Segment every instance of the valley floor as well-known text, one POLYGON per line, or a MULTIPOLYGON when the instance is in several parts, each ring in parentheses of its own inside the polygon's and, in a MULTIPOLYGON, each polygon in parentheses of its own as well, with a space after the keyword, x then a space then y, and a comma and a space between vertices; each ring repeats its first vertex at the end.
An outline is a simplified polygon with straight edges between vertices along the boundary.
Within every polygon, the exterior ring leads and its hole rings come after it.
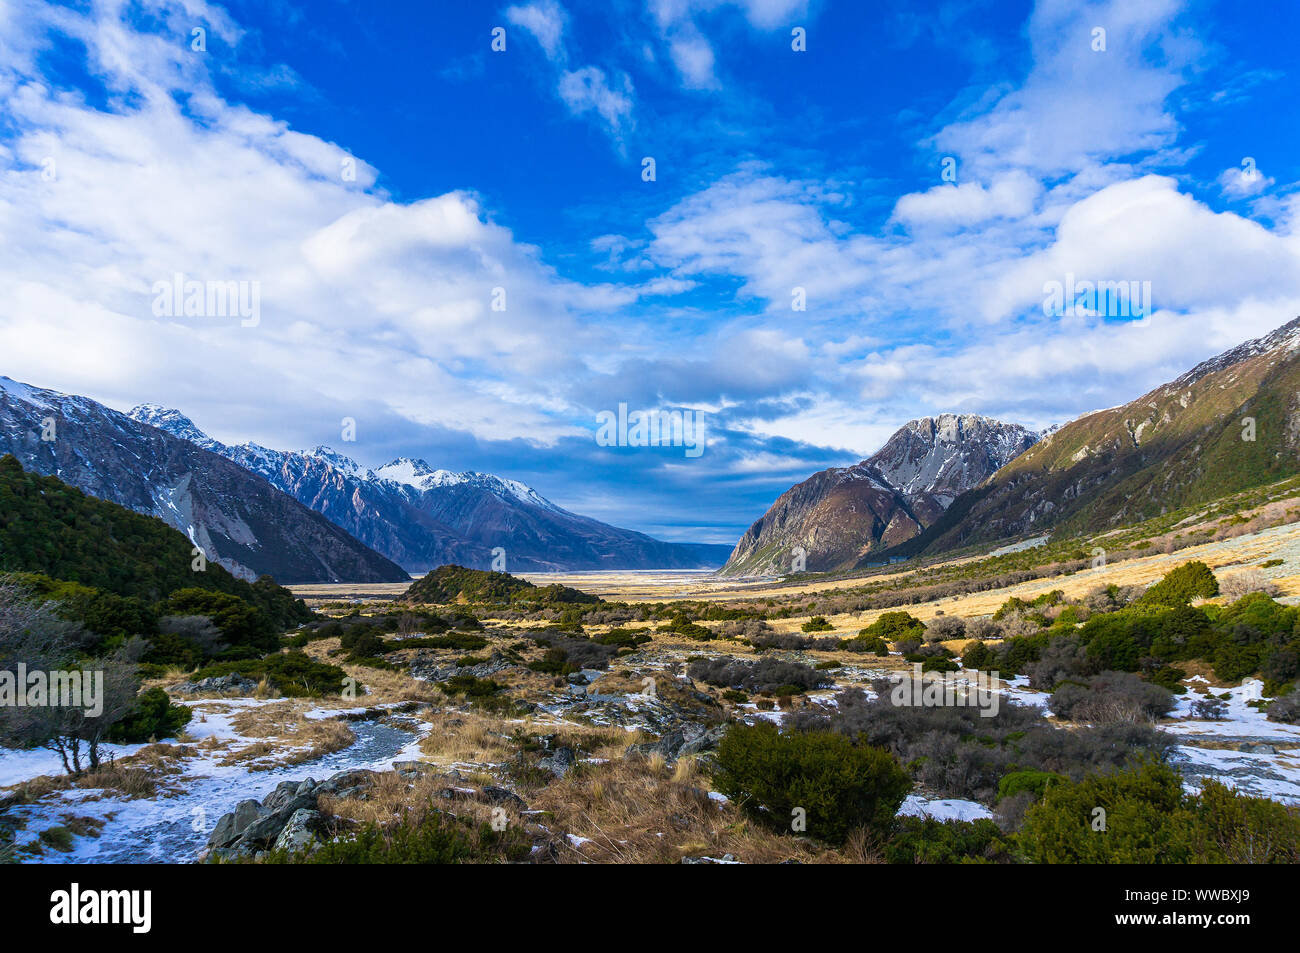
MULTIPOLYGON (((735 641, 696 642, 662 632, 609 666, 567 680, 497 661, 496 649, 513 645, 539 623, 483 618, 494 658, 463 670, 496 681, 529 711, 497 713, 434 689, 461 652, 408 649, 390 653, 395 669, 343 666, 370 690, 353 705, 324 700, 175 696, 196 711, 185 733, 172 743, 121 747, 103 788, 67 783, 47 752, 0 752, 0 795, 10 798, 19 859, 40 862, 192 862, 200 857, 217 820, 244 799, 263 799, 285 780, 316 779, 355 769, 380 772, 376 795, 331 804, 339 814, 362 820, 422 797, 464 798, 464 810, 490 816, 495 791, 510 789, 510 815, 534 837, 533 850, 561 862, 779 861, 828 862, 874 859, 759 830, 707 782, 690 757, 629 757, 629 747, 679 732, 688 742, 707 725, 710 712, 743 721, 782 721, 800 709, 834 704, 834 693, 909 667, 897 654, 879 658, 842 651, 769 650, 767 656, 833 668, 834 686, 760 707, 754 699, 736 700, 685 675, 688 661, 715 656, 753 657, 753 650, 735 641), (581 770, 558 763, 561 747, 581 770)), ((1248 701, 1246 688, 1215 683, 1198 671, 1162 728, 1178 738, 1172 759, 1190 791, 1207 778, 1288 804, 1300 804, 1300 726, 1271 722, 1248 701), (1210 688, 1231 695, 1225 718, 1209 722, 1192 717, 1190 703, 1210 688)), ((990 614, 1012 594, 1026 598, 1058 588, 1076 595, 1100 585, 1151 582, 1190 559, 1203 560, 1223 577, 1276 559, 1282 562, 1262 570, 1292 602, 1300 593, 1300 525, 1289 524, 1238 538, 994 590, 907 606, 921 620, 943 613, 967 617, 990 614)), ((571 574, 533 577, 538 582, 559 582, 610 598, 641 600, 751 598, 835 588, 834 581, 777 589, 770 580, 740 583, 698 573, 571 574)), ((902 813, 961 819, 992 816, 989 805, 918 790, 905 801, 902 813)), ((380 612, 394 592, 346 585, 295 587, 314 606, 363 601, 380 612)), ((873 611, 828 616, 829 635, 852 636, 879 614, 873 611)), ((1047 696, 1017 679, 998 688, 1005 697, 1047 711, 1047 696)), ((309 642, 309 655, 337 662, 338 638, 309 642)), ((778 631, 798 632, 808 615, 770 620, 778 631)))

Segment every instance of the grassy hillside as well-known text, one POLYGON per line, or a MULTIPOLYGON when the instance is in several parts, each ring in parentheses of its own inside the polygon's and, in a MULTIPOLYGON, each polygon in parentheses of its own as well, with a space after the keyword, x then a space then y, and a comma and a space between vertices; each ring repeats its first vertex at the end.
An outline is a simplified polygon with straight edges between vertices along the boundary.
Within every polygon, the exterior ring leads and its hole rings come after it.
POLYGON ((599 598, 565 586, 555 585, 540 587, 505 573, 470 569, 454 565, 444 565, 414 582, 402 597, 404 601, 422 604, 472 603, 477 604, 548 603, 593 604, 601 602, 599 598))
POLYGON ((208 562, 204 571, 194 570, 191 541, 159 520, 89 496, 53 477, 43 477, 24 471, 12 454, 0 458, 0 571, 37 574, 153 604, 182 589, 196 588, 229 594, 263 609, 274 622, 286 624, 312 617, 303 603, 266 576, 253 583, 238 579, 216 563, 208 562))

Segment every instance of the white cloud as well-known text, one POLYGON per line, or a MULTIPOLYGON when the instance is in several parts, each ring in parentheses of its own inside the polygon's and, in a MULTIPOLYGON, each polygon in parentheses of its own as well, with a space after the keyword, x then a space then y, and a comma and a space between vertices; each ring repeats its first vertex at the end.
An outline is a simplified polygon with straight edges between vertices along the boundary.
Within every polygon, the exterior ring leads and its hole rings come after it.
POLYGON ((567 16, 563 8, 553 0, 538 0, 528 4, 512 6, 506 9, 505 16, 508 22, 524 29, 539 43, 548 58, 554 61, 561 61, 566 58, 562 42, 567 16))
POLYGON ((630 80, 625 74, 621 77, 620 88, 612 88, 604 71, 596 67, 589 66, 577 70, 564 72, 560 77, 558 85, 558 94, 575 117, 591 111, 599 115, 606 128, 617 143, 622 144, 624 135, 631 126, 633 109, 633 94, 630 80))
POLYGON ((1247 160, 1242 166, 1226 168, 1217 178, 1222 195, 1229 199, 1240 199, 1259 194, 1274 184, 1276 180, 1265 175, 1254 164, 1253 160, 1247 160))
MULTIPOLYGON (((580 284, 563 279, 530 247, 493 222, 477 196, 461 191, 403 204, 374 189, 375 170, 337 146, 220 98, 203 70, 204 58, 124 26, 111 6, 85 14, 36 7, 10 11, 4 42, 16 55, 0 67, 0 87, 9 91, 0 109, 14 128, 0 181, 0 347, 9 376, 121 403, 166 399, 205 419, 219 432, 233 418, 245 422, 232 436, 246 438, 249 419, 284 441, 344 414, 385 414, 490 439, 520 438, 543 444, 575 431, 570 417, 542 409, 571 403, 591 371, 587 356, 615 351, 605 319, 646 295, 667 295, 687 286, 681 279, 636 285, 580 284), (197 281, 256 280, 261 292, 261 321, 255 328, 220 318, 157 318, 152 311, 152 287, 179 272, 197 281), (92 69, 117 91, 102 108, 54 90, 39 73, 39 55, 54 28, 84 38, 92 69), (504 289, 506 310, 492 310, 495 288, 504 289), (52 181, 41 177, 46 157, 54 158, 52 181), (172 89, 185 91, 183 113, 172 89)), ((187 22, 208 16, 207 8, 162 7, 162 16, 187 22)), ((623 120, 616 102, 590 85, 592 108, 623 120)))
POLYGON ((1185 6, 1184 0, 1152 0, 1139 4, 1121 0, 1081 3, 1076 0, 1038 0, 1027 25, 1032 66, 1023 84, 1003 91, 991 105, 984 97, 973 112, 936 133, 932 145, 941 152, 958 154, 980 176, 1010 167, 1052 175, 1076 172, 1093 162, 1170 147, 1180 128, 1165 99, 1184 81, 1184 75, 1201 47, 1173 25, 1185 6), (1105 30, 1105 51, 1094 50, 1095 29, 1105 30), (1154 60, 1147 55, 1153 48, 1160 54, 1154 60))
POLYGON ((936 186, 923 193, 911 193, 900 198, 894 209, 894 218, 910 227, 949 226, 963 227, 981 223, 993 218, 1025 218, 1033 211, 1043 189, 1038 181, 1022 171, 1016 170, 1000 176, 987 186, 976 183, 948 184, 936 186))
POLYGON ((695 89, 716 89, 720 85, 715 72, 715 56, 712 45, 699 25, 701 17, 731 9, 738 10, 751 28, 761 31, 769 31, 785 26, 808 25, 802 21, 809 13, 809 0, 648 0, 647 7, 668 48, 670 57, 685 87, 695 89))

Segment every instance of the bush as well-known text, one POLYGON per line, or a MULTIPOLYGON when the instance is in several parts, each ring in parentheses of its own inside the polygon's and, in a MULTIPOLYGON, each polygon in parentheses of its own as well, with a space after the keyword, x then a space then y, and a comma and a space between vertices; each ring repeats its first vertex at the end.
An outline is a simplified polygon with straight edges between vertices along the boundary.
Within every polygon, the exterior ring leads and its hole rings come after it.
POLYGON ((1219 594, 1219 583, 1210 568, 1204 562, 1192 561, 1175 568, 1137 600, 1138 605, 1160 605, 1173 607, 1188 604, 1195 598, 1210 598, 1219 594))
POLYGON ((347 676, 343 670, 333 665, 316 661, 300 651, 295 650, 267 656, 263 659, 213 663, 190 676, 193 681, 235 673, 257 680, 264 679, 286 697, 310 697, 342 694, 347 676))
POLYGON ((938 642, 957 639, 961 639, 965 637, 966 624, 960 617, 944 615, 932 619, 925 629, 924 638, 926 642, 938 642))
POLYGON ((886 611, 872 623, 861 631, 858 635, 870 638, 877 637, 892 642, 919 640, 924 636, 926 625, 905 611, 886 611))
POLYGON ((454 649, 460 651, 476 651, 484 648, 489 644, 487 639, 473 634, 453 632, 445 635, 402 639, 393 642, 393 648, 434 649, 454 649))
POLYGON ((906 816, 898 819, 899 830, 884 847, 883 854, 886 863, 900 864, 1009 863, 1011 859, 1009 843, 993 820, 979 819, 973 822, 955 821, 941 821, 931 818, 906 816))
POLYGON ((781 633, 769 631, 752 635, 749 639, 750 645, 759 650, 775 649, 788 650, 809 650, 832 651, 840 647, 841 640, 834 638, 820 638, 792 633, 781 633))
POLYGON ((1041 799, 1047 787, 1056 782, 1069 780, 1062 775, 1052 772, 1033 770, 1018 770, 1004 775, 998 784, 997 793, 998 801, 1025 792, 1030 794, 1036 799, 1041 799))
POLYGON ((246 647, 262 652, 273 652, 278 646, 278 634, 272 620, 259 608, 234 595, 200 588, 187 588, 174 591, 161 606, 163 615, 207 616, 217 626, 224 641, 233 647, 246 647))
POLYGON ((695 660, 687 669, 689 676, 718 687, 742 690, 752 693, 772 694, 783 688, 787 694, 796 694, 828 684, 827 676, 808 665, 769 658, 760 658, 752 663, 725 656, 717 658, 695 660))
POLYGON ((978 617, 967 621, 965 634, 967 638, 982 640, 989 640, 1001 638, 1001 629, 995 621, 987 617, 978 617))
POLYGON ((855 688, 837 693, 834 707, 794 712, 787 722, 797 730, 840 732, 856 742, 885 748, 894 754, 926 788, 945 797, 967 798, 992 803, 1001 779, 1010 772, 1029 769, 1058 773, 1076 780, 1097 769, 1124 766, 1137 751, 1161 758, 1173 742, 1172 737, 1145 724, 1122 723, 1062 730, 1048 723, 1038 709, 1002 699, 996 715, 984 718, 976 706, 936 707, 897 705, 890 698, 894 683, 885 678, 873 683, 874 698, 855 688))
POLYGON ((894 828, 896 814, 912 785, 906 773, 888 751, 852 744, 846 737, 832 733, 783 734, 770 721, 753 725, 733 724, 718 746, 716 783, 719 790, 740 804, 754 816, 777 829, 790 830, 796 807, 804 809, 808 835, 827 843, 840 844, 857 828, 882 836, 894 828))
POLYGON ((801 630, 806 633, 829 631, 833 630, 834 626, 830 624, 824 616, 815 616, 801 626, 801 630))
POLYGON ((310 853, 293 854, 282 851, 273 852, 263 861, 268 863, 343 864, 433 864, 519 862, 527 860, 531 847, 530 839, 519 825, 508 825, 503 831, 495 831, 487 824, 474 828, 470 823, 438 813, 428 813, 415 823, 401 821, 385 826, 371 823, 364 826, 353 837, 325 843, 310 853))
POLYGON ((110 728, 107 736, 110 741, 121 743, 142 743, 174 736, 189 722, 192 716, 191 709, 183 705, 172 704, 168 695, 162 688, 154 687, 141 693, 123 719, 110 728))
POLYGON ((1238 572, 1225 578, 1221 590, 1223 595, 1230 601, 1236 601, 1249 594, 1260 593, 1271 597, 1280 594, 1280 589, 1258 570, 1251 569, 1238 572))
POLYGON ((1015 842, 1026 860, 1035 863, 1113 864, 1132 863, 1295 863, 1300 860, 1300 812, 1269 799, 1242 795, 1210 779, 1198 795, 1186 795, 1178 772, 1164 763, 1148 762, 1120 772, 1050 785, 1041 802, 1029 808, 1015 842))
POLYGON ((1191 716, 1196 719, 1213 720, 1222 720, 1226 713, 1226 704, 1223 700, 1212 697, 1206 697, 1192 702, 1190 708, 1191 716))
POLYGON ((1104 672, 1083 682, 1071 681, 1062 683, 1051 696, 1048 706, 1055 715, 1073 721, 1084 721, 1103 724, 1124 721, 1131 722, 1149 720, 1165 716, 1175 706, 1174 697, 1166 688, 1146 682, 1134 674, 1122 672, 1104 672))
POLYGON ((880 658, 889 655, 889 646, 885 639, 878 637, 860 635, 852 639, 844 640, 840 646, 847 651, 861 653, 871 652, 880 658))

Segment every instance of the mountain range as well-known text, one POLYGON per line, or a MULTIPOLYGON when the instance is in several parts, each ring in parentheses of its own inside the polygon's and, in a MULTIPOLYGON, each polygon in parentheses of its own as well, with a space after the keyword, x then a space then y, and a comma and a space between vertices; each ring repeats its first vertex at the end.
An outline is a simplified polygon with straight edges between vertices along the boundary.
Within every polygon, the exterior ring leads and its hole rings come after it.
POLYGON ((1056 429, 953 505, 921 534, 896 548, 891 555, 936 554, 963 547, 1043 533, 1067 534, 1099 532, 1293 476, 1300 471, 1300 317, 1268 334, 1226 351, 1128 403, 1084 415, 1056 429))
POLYGON ((739 541, 721 572, 738 575, 781 573, 791 570, 796 546, 803 550, 803 567, 809 571, 824 571, 855 563, 913 538, 935 522, 958 496, 982 482, 1034 443, 1038 436, 1024 427, 974 415, 943 414, 913 420, 897 431, 878 452, 852 467, 823 470, 785 492, 739 541))
POLYGON ((267 573, 282 583, 326 581, 395 582, 410 578, 401 567, 361 543, 338 526, 234 462, 199 445, 144 424, 85 397, 64 395, 0 377, 0 454, 12 454, 25 471, 57 478, 91 496, 158 518, 187 536, 206 558, 247 581, 267 573))
POLYGON ((301 452, 273 450, 250 443, 230 447, 208 436, 180 411, 145 403, 124 414, 83 396, 68 395, 0 377, 0 454, 11 453, 26 471, 56 477, 88 494, 158 518, 187 535, 206 557, 246 580, 268 573, 281 583, 405 581, 413 573, 452 563, 480 569, 493 565, 497 546, 512 571, 714 568, 726 560, 727 546, 667 542, 571 513, 518 482, 483 473, 456 473, 403 457, 373 471, 324 446, 301 452))
POLYGON ((912 421, 893 435, 879 452, 853 467, 824 470, 785 492, 741 539, 721 572, 734 575, 791 571, 794 547, 802 547, 808 571, 852 570, 883 562, 1042 535, 1096 533, 1289 477, 1300 471, 1300 322, 1299 317, 1267 335, 1224 352, 1129 403, 1088 414, 1039 434, 983 417, 945 414, 912 421))
POLYGON ((373 470, 324 445, 303 451, 278 451, 250 443, 228 447, 208 436, 180 411, 149 404, 136 406, 128 416, 229 459, 330 520, 362 542, 415 574, 448 564, 484 569, 494 566, 494 551, 499 547, 509 571, 546 571, 713 568, 724 562, 729 548, 721 545, 670 543, 569 512, 520 482, 485 473, 437 470, 421 459, 400 458, 373 470))

